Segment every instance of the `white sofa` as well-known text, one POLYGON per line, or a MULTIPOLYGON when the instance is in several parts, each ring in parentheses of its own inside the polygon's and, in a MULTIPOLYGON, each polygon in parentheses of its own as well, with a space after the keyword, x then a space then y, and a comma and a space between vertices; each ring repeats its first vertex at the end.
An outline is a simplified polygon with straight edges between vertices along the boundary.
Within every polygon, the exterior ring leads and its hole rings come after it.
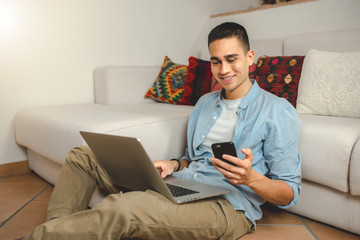
MULTIPOLYGON (((18 113, 15 119, 15 133, 18 144, 27 148, 29 167, 39 175, 51 183, 55 184, 66 155, 71 148, 85 143, 79 134, 80 130, 101 132, 105 133, 137 137, 141 139, 145 148, 152 159, 169 159, 182 156, 186 143, 186 135, 187 119, 193 107, 157 103, 152 100, 144 99, 144 95, 153 82, 159 71, 159 67, 144 67, 106 66, 97 68, 94 73, 96 99, 95 103, 61 106, 38 107, 26 109, 18 113)), ((289 211, 359 234, 360 232, 360 118, 355 118, 300 114, 303 127, 300 138, 299 148, 302 159, 302 169, 303 177, 300 203, 289 211)), ((319 33, 305 34, 278 39, 263 39, 251 41, 251 45, 258 57, 262 55, 304 55, 311 49, 345 52, 354 51, 360 51, 360 29, 354 29, 319 33)), ((98 203, 102 197, 95 191, 91 205, 98 203)), ((206 57, 206 47, 201 57, 206 57)))

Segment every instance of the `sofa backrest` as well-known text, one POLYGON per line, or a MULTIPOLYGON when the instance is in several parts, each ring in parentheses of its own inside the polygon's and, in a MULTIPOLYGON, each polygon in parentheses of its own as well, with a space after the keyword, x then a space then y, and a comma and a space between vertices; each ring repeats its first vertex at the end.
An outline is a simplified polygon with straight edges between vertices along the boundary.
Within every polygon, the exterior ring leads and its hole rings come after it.
MULTIPOLYGON (((95 91, 96 103, 105 104, 113 104, 130 102, 135 103, 151 103, 155 102, 144 98, 145 92, 150 88, 159 72, 160 67, 147 67, 111 66, 97 67, 94 72, 95 86, 95 91)), ((311 49, 316 49, 326 51, 343 52, 356 51, 360 51, 360 29, 356 29, 340 30, 316 33, 309 33, 290 36, 286 38, 260 39, 251 40, 250 45, 255 52, 255 59, 263 55, 274 56, 282 56, 305 55, 311 49)), ((201 53, 201 59, 209 60, 209 55, 207 46, 203 46, 201 53)))
POLYGON ((153 83, 160 70, 159 66, 151 67, 144 67, 136 66, 132 67, 126 66, 103 66, 95 69, 94 71, 95 97, 96 103, 103 104, 133 103, 150 103, 155 102, 144 99, 144 95, 153 83))
POLYGON ((290 36, 286 38, 283 42, 283 56, 301 55, 305 55, 311 49, 315 49, 324 51, 337 52, 345 52, 360 51, 360 28, 356 29, 351 29, 331 31, 326 32, 312 33, 303 34, 290 36))

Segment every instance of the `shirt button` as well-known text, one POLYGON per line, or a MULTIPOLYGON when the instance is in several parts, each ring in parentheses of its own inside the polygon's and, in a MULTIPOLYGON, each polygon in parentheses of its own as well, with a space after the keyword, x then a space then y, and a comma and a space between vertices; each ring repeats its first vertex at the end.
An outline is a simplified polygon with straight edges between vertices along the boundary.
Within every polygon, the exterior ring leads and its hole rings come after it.
POLYGON ((198 177, 198 175, 196 174, 194 174, 194 177, 198 177))
POLYGON ((216 120, 218 118, 214 116, 213 119, 216 120))
POLYGON ((202 135, 201 138, 204 138, 206 136, 202 135))

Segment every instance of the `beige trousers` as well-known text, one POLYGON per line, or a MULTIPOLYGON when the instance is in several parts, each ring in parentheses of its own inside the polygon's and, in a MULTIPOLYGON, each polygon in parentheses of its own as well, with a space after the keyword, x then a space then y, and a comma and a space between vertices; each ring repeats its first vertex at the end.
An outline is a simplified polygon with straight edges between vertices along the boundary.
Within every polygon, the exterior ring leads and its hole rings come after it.
POLYGON ((223 198, 214 198, 183 204, 175 204, 156 192, 150 190, 145 192, 135 191, 125 192, 116 187, 104 170, 98 163, 96 158, 88 147, 82 146, 73 149, 68 155, 59 178, 55 187, 49 203, 47 217, 48 221, 38 227, 25 238, 28 239, 125 239, 129 238, 152 239, 236 239, 252 230, 252 224, 244 215, 242 211, 237 211, 223 198), (92 194, 97 186, 109 194, 102 202, 92 209, 87 209, 92 194))

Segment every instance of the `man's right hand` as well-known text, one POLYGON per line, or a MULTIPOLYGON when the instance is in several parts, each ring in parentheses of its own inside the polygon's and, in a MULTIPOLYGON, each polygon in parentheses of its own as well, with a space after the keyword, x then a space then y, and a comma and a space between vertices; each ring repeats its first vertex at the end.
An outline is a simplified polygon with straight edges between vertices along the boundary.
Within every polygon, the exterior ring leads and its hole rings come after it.
POLYGON ((178 167, 178 163, 177 161, 165 160, 158 160, 153 162, 154 165, 158 171, 162 178, 164 178, 167 176, 172 174, 178 167))

